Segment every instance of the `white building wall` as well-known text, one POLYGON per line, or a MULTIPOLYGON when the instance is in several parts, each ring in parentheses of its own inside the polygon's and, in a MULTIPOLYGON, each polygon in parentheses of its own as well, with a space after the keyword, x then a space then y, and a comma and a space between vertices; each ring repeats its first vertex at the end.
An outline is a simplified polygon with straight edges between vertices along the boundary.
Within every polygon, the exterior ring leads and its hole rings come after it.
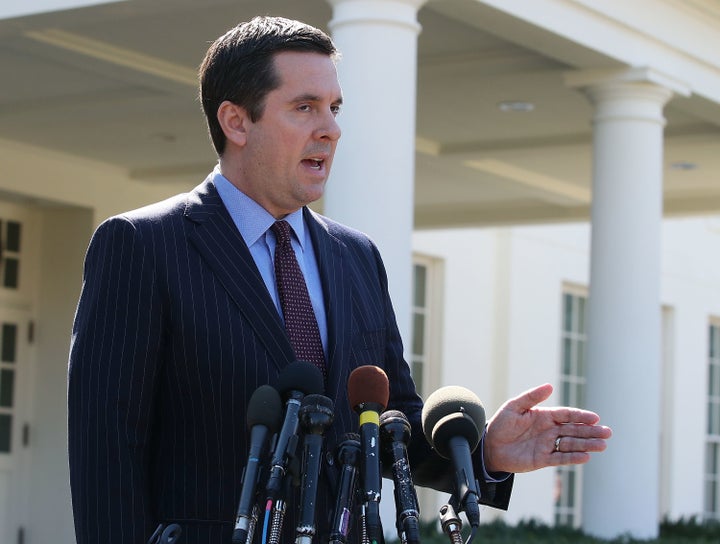
MULTIPOLYGON (((542 382, 558 383, 561 348, 560 340, 563 284, 587 286, 589 265, 589 225, 583 224, 493 229, 451 230, 414 233, 414 251, 445 258, 445 344, 443 348, 443 385, 462 384, 472 388, 484 402, 489 417, 502 401, 542 382)), ((666 371, 666 394, 663 399, 663 453, 661 482, 662 498, 658 497, 659 513, 672 519, 700 514, 703 506, 703 480, 706 413, 707 333, 709 316, 720 316, 720 253, 712 249, 720 246, 720 219, 689 218, 666 220, 663 227, 663 252, 662 301, 670 318, 666 371)), ((554 504, 554 469, 545 469, 532 473, 518 475, 506 520, 511 523, 532 517, 552 524, 554 504)), ((612 448, 623 448, 623 436, 614 436, 608 446, 612 448)), ((558 404, 559 395, 555 392, 547 404, 558 404)), ((627 414, 641 423, 643 414, 627 414)), ((628 483, 632 486, 632 467, 628 467, 628 483)), ((485 521, 496 515, 486 510, 485 521)))
POLYGON ((662 427, 673 433, 670 442, 670 474, 666 475, 668 479, 668 513, 673 518, 697 514, 703 510, 703 495, 704 444, 706 429, 707 368, 708 350, 708 324, 711 316, 720 317, 720 255, 717 250, 720 245, 720 223, 716 217, 667 221, 664 229, 663 276, 663 302, 675 310, 673 349, 671 356, 671 375, 665 377, 673 395, 668 412, 668 419, 662 427))

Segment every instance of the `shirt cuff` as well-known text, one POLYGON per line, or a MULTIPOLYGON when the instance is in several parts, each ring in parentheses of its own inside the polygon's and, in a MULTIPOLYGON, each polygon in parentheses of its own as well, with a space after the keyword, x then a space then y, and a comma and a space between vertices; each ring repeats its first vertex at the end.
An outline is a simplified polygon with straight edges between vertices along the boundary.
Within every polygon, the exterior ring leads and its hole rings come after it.
POLYGON ((510 477, 512 473, 504 472, 488 472, 486 468, 484 456, 484 440, 486 435, 487 429, 486 425, 482 433, 480 441, 481 455, 481 464, 482 468, 483 476, 486 482, 491 483, 498 483, 506 481, 510 477))

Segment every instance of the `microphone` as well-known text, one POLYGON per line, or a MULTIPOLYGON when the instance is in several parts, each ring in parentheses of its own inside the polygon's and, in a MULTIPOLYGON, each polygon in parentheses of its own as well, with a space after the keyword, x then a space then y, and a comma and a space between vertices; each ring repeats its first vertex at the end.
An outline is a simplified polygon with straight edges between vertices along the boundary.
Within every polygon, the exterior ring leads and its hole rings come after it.
POLYGON ((294 455, 297 440, 298 420, 299 407, 304 396, 310 394, 321 394, 324 389, 324 379, 321 372, 314 364, 302 361, 296 361, 286 366, 279 375, 278 390, 286 403, 285 415, 272 457, 270 465, 270 474, 266 486, 266 495, 269 500, 273 500, 277 498, 282 487, 282 483, 287 470, 289 461, 294 455))
POLYGON ((335 458, 340 467, 340 476, 338 490, 337 502, 330 527, 329 544, 347 544, 350 529, 352 506, 357 487, 357 477, 361 451, 360 436, 355 433, 347 433, 336 449, 335 458))
POLYGON ((299 423, 298 416, 302 398, 306 395, 323 393, 324 388, 324 378, 321 372, 314 364, 301 361, 296 361, 286 366, 279 375, 278 390, 286 402, 285 416, 270 463, 270 469, 266 487, 265 520, 263 526, 263 542, 269 544, 279 544, 285 512, 287 507, 283 492, 285 488, 284 483, 289 485, 289 481, 285 478, 290 462, 294 457, 298 439, 297 432, 299 423))
POLYGON ((379 509, 379 505, 381 497, 381 475, 379 453, 379 414, 386 408, 389 398, 389 384, 387 376, 381 368, 371 365, 356 367, 351 373, 348 382, 348 396, 351 406, 359 415, 361 443, 361 474, 367 536, 371 544, 382 542, 382 530, 379 509))
POLYGON ((395 410, 384 411, 380 418, 380 433, 382 450, 392 459, 392 474, 394 485, 394 494, 396 509, 398 535, 402 543, 413 544, 420 544, 419 523, 419 505, 412 478, 407 452, 407 447, 411 434, 411 426, 407 418, 402 412, 395 410))
POLYGON ((323 432, 332 424, 334 404, 330 398, 317 394, 311 394, 304 397, 299 413, 299 421, 305 433, 304 439, 303 460, 304 471, 302 478, 300 509, 296 531, 296 544, 312 544, 313 538, 316 532, 315 524, 315 509, 322 451, 323 432))
POLYGON ((473 530, 479 526, 480 511, 478 501, 479 497, 478 484, 474 476, 471 454, 476 448, 480 440, 481 432, 485 425, 485 410, 479 399, 472 391, 460 386, 446 386, 432 393, 425 402, 422 412, 422 423, 423 431, 428 441, 442 458, 452 459, 455 469, 455 498, 460 511, 464 511, 473 530))
POLYGON ((262 385, 252 394, 247 407, 247 423, 250 430, 250 447, 246 465, 243 476, 242 488, 232 540, 233 544, 244 544, 252 541, 255 524, 257 520, 256 491, 261 469, 261 464, 272 435, 276 433, 279 428, 282 415, 282 405, 280 396, 276 389, 269 385, 262 385))

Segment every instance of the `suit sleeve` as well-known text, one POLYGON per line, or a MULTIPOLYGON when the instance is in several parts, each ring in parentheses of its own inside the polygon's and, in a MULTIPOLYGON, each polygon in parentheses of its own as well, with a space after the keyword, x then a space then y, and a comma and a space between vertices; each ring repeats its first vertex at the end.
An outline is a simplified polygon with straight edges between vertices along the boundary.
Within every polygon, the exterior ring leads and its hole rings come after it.
MULTIPOLYGON (((406 415, 411 425, 411 440, 408 446, 408 454, 415 483, 420 486, 428 487, 444 492, 451 493, 454 485, 454 475, 452 463, 440 457, 426 440, 422 428, 422 400, 417 393, 410 372, 409 366, 404 359, 402 343, 388 291, 386 273, 377 249, 373 246, 386 302, 386 329, 388 333, 385 356, 385 369, 390 381, 390 400, 388 408, 401 411, 406 415)), ((507 510, 515 475, 510 475, 501 482, 493 482, 485 481, 483 468, 482 453, 479 448, 473 453, 473 461, 475 476, 480 485, 480 502, 485 505, 507 510)), ((391 463, 385 462, 384 467, 390 467, 391 463)))
POLYGON ((152 424, 154 385, 157 374, 163 315, 150 252, 134 226, 124 218, 114 218, 101 225, 93 236, 86 256, 82 291, 74 322, 70 354, 68 384, 69 465, 76 538, 78 543, 131 543, 144 544, 154 528, 153 514, 150 510, 148 473, 150 432, 152 424))

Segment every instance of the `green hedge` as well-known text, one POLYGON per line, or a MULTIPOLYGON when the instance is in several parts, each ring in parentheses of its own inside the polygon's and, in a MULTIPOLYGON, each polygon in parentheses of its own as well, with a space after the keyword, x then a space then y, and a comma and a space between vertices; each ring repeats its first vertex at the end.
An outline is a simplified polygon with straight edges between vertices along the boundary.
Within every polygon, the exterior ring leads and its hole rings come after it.
MULTIPOLYGON (((624 536, 609 540, 600 539, 585 534, 580 530, 564 527, 552 527, 535 520, 523 521, 512 527, 501 521, 481 524, 472 544, 641 544, 720 544, 720 522, 701 522, 694 518, 688 520, 666 521, 661 522, 659 538, 654 540, 640 540, 624 536)), ((449 544, 449 538, 444 534, 439 532, 436 523, 423 525, 421 537, 422 544, 449 544)), ((463 542, 467 539, 469 533, 465 530, 463 534, 463 542)))

